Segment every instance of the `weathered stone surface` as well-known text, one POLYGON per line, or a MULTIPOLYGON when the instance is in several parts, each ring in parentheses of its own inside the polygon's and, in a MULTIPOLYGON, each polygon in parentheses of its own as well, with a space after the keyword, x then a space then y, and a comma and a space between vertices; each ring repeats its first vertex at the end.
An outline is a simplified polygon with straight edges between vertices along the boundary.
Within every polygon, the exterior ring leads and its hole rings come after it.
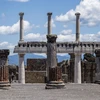
POLYGON ((9 50, 5 49, 7 50, 3 49, 1 50, 0 51, 0 87, 10 86, 9 82, 9 78, 8 65, 8 60, 9 50))
POLYGON ((27 71, 46 71, 46 59, 27 59, 27 71))
POLYGON ((28 83, 45 83, 45 81, 46 71, 25 71, 25 82, 28 83))
POLYGON ((62 80, 62 69, 60 67, 56 67, 54 68, 49 68, 49 81, 57 81, 62 80))
POLYGON ((45 85, 46 84, 27 84, 23 85, 19 84, 12 84, 12 87, 8 90, 4 90, 0 89, 0 100, 100 100, 100 85, 92 84, 80 84, 82 85, 74 84, 66 84, 65 87, 67 88, 62 89, 58 90, 60 89, 54 89, 46 90, 44 89, 45 85))

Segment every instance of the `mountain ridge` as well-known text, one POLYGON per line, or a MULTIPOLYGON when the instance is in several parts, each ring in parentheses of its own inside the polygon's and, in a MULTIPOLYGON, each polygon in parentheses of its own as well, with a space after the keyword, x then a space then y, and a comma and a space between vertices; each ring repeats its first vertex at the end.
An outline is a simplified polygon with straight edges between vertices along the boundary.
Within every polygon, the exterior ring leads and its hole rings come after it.
MULTIPOLYGON (((11 65, 19 65, 19 59, 18 54, 14 55, 9 55, 8 58, 8 64, 11 65)), ((42 55, 34 54, 25 54, 24 60, 25 62, 25 66, 27 63, 27 59, 29 58, 32 59, 30 58, 37 59, 46 59, 46 56, 42 55)), ((62 62, 61 61, 69 59, 69 58, 68 54, 64 55, 57 55, 58 62, 62 62)))

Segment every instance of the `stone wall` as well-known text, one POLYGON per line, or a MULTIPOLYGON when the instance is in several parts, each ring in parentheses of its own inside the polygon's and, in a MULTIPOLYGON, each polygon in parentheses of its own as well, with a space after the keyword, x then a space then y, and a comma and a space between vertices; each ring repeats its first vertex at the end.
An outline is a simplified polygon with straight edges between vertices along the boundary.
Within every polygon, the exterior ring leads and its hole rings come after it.
POLYGON ((45 81, 46 72, 44 71, 26 71, 25 74, 25 82, 28 83, 44 83, 45 81))
POLYGON ((30 71, 45 71, 46 69, 46 59, 27 59, 27 70, 30 71))

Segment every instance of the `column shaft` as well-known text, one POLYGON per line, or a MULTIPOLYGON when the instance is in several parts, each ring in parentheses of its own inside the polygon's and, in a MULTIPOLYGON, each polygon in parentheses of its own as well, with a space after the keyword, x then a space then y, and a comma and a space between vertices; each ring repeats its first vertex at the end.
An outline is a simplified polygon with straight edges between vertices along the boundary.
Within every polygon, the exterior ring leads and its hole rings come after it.
POLYGON ((51 24, 51 17, 52 13, 47 13, 48 17, 48 34, 51 34, 52 29, 51 24))
POLYGON ((24 54, 19 54, 19 83, 25 84, 25 73, 24 60, 24 54))
POLYGON ((81 84, 81 55, 79 54, 75 54, 75 61, 74 74, 74 82, 80 84, 81 84))
POLYGON ((76 41, 79 42, 80 40, 80 13, 75 13, 76 17, 76 41))
POLYGON ((23 39, 24 36, 23 29, 23 17, 24 13, 20 12, 22 13, 19 13, 20 17, 20 41, 24 41, 24 37, 23 39))

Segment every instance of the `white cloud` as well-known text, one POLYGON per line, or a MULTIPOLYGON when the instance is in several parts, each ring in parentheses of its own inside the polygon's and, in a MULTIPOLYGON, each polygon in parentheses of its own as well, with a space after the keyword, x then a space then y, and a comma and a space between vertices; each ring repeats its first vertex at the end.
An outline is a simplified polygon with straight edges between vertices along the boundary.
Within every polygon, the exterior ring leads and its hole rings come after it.
POLYGON ((24 37, 25 40, 30 41, 46 41, 46 34, 34 33, 30 33, 25 36, 24 37))
POLYGON ((72 30, 68 29, 70 30, 63 30, 59 33, 62 33, 64 35, 72 34, 72 30))
MULTIPOLYGON (((68 29, 70 30, 63 30, 60 32, 59 33, 58 35, 57 33, 57 42, 66 42, 70 41, 74 42, 76 39, 76 35, 72 33, 72 30, 68 29)), ((46 42, 47 41, 46 34, 34 33, 30 33, 26 35, 25 35, 24 39, 27 41, 42 41, 46 42)), ((96 33, 92 34, 94 33, 87 34, 89 33, 85 34, 80 34, 80 41, 93 41, 91 42, 96 41, 100 41, 100 32, 96 33)))
MULTIPOLYGON (((55 23, 54 25, 54 20, 52 18, 51 22, 51 26, 54 27, 56 27, 55 23)), ((44 27, 47 27, 48 22, 47 21, 44 25, 44 27)))
POLYGON ((10 54, 13 54, 13 52, 15 45, 13 45, 13 44, 6 41, 2 42, 0 42, 0 49, 9 49, 10 50, 10 54))
POLYGON ((64 28, 68 27, 66 26, 68 25, 63 25, 64 28))
POLYGON ((84 0, 82 1, 81 1, 79 5, 77 5, 75 9, 72 9, 67 12, 65 13, 67 14, 61 14, 60 16, 56 16, 56 19, 55 17, 56 21, 64 22, 75 21, 75 14, 76 12, 80 12, 81 14, 81 24, 83 25, 94 26, 100 24, 100 0, 84 0))
POLYGON ((7 1, 11 1, 22 2, 28 2, 30 0, 9 0, 7 1))
MULTIPOLYGON (((19 33, 19 26, 20 28, 19 24, 19 20, 18 22, 14 24, 11 26, 0 26, 0 34, 14 34, 19 33)), ((33 26, 34 25, 29 25, 31 24, 27 21, 24 21, 24 32, 26 32, 32 28, 33 26)))

